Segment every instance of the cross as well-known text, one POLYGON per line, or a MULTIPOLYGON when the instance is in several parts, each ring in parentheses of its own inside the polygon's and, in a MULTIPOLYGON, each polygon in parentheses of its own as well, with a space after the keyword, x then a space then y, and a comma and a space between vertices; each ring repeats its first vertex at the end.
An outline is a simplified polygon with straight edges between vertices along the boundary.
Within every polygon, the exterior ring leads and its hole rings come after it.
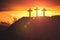
POLYGON ((31 17, 31 15, 32 9, 30 7, 28 10, 29 13, 29 17, 31 17))
POLYGON ((45 16, 45 11, 47 11, 44 7, 42 11, 43 11, 43 16, 45 16))
POLYGON ((35 11, 36 9, 36 17, 38 17, 38 10, 40 10, 36 7, 35 11))

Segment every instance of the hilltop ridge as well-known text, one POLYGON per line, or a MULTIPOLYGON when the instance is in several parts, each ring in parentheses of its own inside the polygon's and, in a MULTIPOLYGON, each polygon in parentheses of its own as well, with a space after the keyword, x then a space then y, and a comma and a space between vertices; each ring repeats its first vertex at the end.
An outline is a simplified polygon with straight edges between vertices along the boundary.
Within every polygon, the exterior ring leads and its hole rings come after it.
POLYGON ((2 40, 7 39, 5 40, 10 40, 8 39, 13 40, 26 40, 24 39, 29 40, 60 40, 60 16, 54 16, 50 17, 24 17, 20 19, 14 23, 6 30, 2 32, 1 33, 2 37, 0 38, 4 37, 3 38, 2 40), (4 33, 6 34, 3 34, 4 33), (6 37, 5 38, 5 36, 6 36, 6 37))

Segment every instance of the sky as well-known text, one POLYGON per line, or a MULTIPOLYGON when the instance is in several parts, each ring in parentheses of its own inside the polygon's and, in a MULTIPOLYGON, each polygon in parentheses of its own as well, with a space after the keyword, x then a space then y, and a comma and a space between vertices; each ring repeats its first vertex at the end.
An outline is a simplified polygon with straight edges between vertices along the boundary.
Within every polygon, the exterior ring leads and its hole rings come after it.
POLYGON ((28 8, 34 6, 40 6, 53 7, 60 6, 60 0, 0 0, 0 11, 6 11, 17 10, 23 10, 24 8, 28 8), (14 7, 19 7, 19 9, 18 8, 14 9, 12 8, 14 7))
MULTIPOLYGON (((52 15, 60 15, 60 0, 0 0, 0 13, 2 16, 0 16, 1 17, 4 16, 5 18, 4 19, 6 19, 6 17, 11 16, 12 17, 20 18, 24 16, 28 16, 28 11, 27 11, 29 8, 32 8, 33 11, 32 11, 32 16, 35 16, 35 14, 36 13, 35 10, 34 10, 37 6, 40 10, 39 10, 39 14, 41 16, 42 15, 42 11, 41 11, 43 8, 46 8, 48 10, 46 11, 46 16, 52 16, 52 15)), ((3 19, 1 18, 3 20, 3 19)), ((8 18, 7 19, 8 19, 8 18)))

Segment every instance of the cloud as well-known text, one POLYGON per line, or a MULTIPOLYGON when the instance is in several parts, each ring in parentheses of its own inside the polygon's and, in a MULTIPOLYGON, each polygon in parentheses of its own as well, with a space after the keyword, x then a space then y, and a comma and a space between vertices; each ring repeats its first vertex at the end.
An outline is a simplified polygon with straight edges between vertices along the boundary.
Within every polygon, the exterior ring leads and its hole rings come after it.
POLYGON ((49 2, 53 4, 56 6, 60 6, 60 0, 53 0, 49 2))
POLYGON ((24 5, 27 1, 28 0, 23 1, 25 0, 0 0, 0 11, 7 11, 12 9, 10 7, 16 4, 16 5, 20 4, 18 5, 24 5))
POLYGON ((12 10, 10 7, 14 5, 24 6, 28 7, 28 6, 41 5, 46 5, 46 6, 50 5, 51 7, 51 5, 56 6, 60 6, 60 0, 0 0, 0 11, 5 11, 12 10))

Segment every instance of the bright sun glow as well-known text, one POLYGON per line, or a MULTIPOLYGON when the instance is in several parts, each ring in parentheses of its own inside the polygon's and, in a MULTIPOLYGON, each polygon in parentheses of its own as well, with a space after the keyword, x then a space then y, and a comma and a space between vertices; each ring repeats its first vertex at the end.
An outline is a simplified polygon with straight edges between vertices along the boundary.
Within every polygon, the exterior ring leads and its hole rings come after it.
MULTIPOLYGON (((24 11, 12 11, 8 13, 11 13, 11 15, 16 17, 19 18, 24 17, 28 17, 29 16, 29 12, 27 11, 28 9, 24 11)), ((47 8, 47 11, 45 13, 46 16, 50 16, 54 15, 55 11, 53 11, 49 8, 47 8), (52 15, 52 13, 53 13, 53 14, 52 15)), ((36 17, 36 10, 33 9, 37 8, 35 7, 30 8, 34 11, 32 11, 31 15, 32 17, 36 17)), ((44 8, 43 7, 39 7, 40 10, 38 10, 38 16, 43 16, 43 11, 40 11, 44 8)), ((56 14, 55 13, 55 15, 56 15, 56 14)))
MULTIPOLYGON (((10 23, 11 23, 15 20, 12 19, 15 18, 18 20, 20 18, 24 17, 28 17, 29 16, 29 12, 27 11, 28 9, 21 11, 6 11, 0 12, 0 16, 1 20, 0 21, 8 21, 10 23), (4 14, 4 15, 3 16, 3 14, 4 14), (10 20, 8 20, 8 19, 9 19, 10 20)), ((51 16, 56 15, 60 15, 60 11, 58 11, 58 9, 51 10, 53 9, 51 8, 47 8, 45 7, 47 10, 45 13, 45 16, 51 16)), ((34 11, 32 11, 31 15, 32 17, 36 17, 36 10, 33 9, 36 9, 36 7, 32 7, 30 8, 34 11)), ((41 9, 39 10, 38 11, 38 16, 43 16, 43 11, 41 11, 44 7, 38 7, 38 9, 41 9)))
MULTIPOLYGON (((24 10, 17 11, 12 11, 4 12, 10 14, 12 16, 17 18, 18 19, 22 17, 28 17, 29 16, 29 12, 26 10, 30 9, 28 8, 24 10)), ((52 10, 52 8, 45 7, 46 8, 47 11, 45 13, 46 16, 50 16, 57 15, 57 10, 55 9, 52 10)), ((33 9, 36 9, 36 7, 29 7, 34 11, 32 11, 31 15, 32 17, 36 17, 36 10, 33 9)), ((37 8, 40 9, 38 12, 38 16, 43 16, 43 11, 41 11, 44 7, 43 7, 41 6, 37 8)), ((18 10, 19 10, 19 7, 17 7, 15 8, 14 9, 18 8, 18 10)), ((59 10, 59 12, 60 12, 60 11, 59 10)))
MULTIPOLYGON (((28 17, 29 16, 29 12, 27 10, 29 9, 22 11, 10 11, 6 12, 8 11, 2 13, 5 13, 10 14, 12 16, 17 18, 18 19, 22 17, 28 17)), ((58 15, 55 13, 58 13, 50 8, 46 8, 47 10, 45 13, 46 16, 58 15)), ((36 10, 33 9, 36 9, 36 7, 32 7, 30 8, 34 11, 32 11, 31 15, 32 17, 36 17, 36 10)), ((44 8, 42 7, 38 7, 38 9, 41 9, 39 10, 38 11, 38 16, 43 16, 43 11, 40 11, 44 8)))
MULTIPOLYGON (((11 15, 16 17, 19 18, 24 17, 28 17, 29 16, 29 12, 27 11, 15 11, 17 12, 12 12, 11 15)), ((55 12, 47 11, 45 13, 46 16, 52 16, 54 13, 55 12), (53 13, 53 14, 52 15, 52 13, 53 13)), ((34 9, 31 14, 32 17, 36 17, 36 11, 34 9)), ((39 10, 38 12, 38 16, 43 16, 43 12, 39 10)))

